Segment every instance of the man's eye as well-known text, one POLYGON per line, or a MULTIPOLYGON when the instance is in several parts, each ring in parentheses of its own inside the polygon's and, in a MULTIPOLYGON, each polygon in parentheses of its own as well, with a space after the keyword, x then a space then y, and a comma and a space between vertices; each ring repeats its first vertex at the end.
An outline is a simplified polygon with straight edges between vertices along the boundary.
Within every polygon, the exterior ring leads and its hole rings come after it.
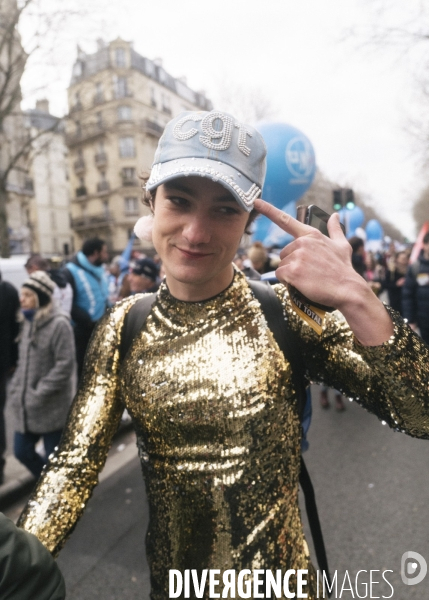
POLYGON ((225 214, 232 215, 239 214, 239 212, 236 208, 229 206, 219 207, 219 212, 223 213, 221 214, 225 214))
POLYGON ((184 207, 188 206, 189 202, 189 201, 184 198, 180 197, 173 196, 168 198, 169 201, 176 206, 180 207, 184 207))

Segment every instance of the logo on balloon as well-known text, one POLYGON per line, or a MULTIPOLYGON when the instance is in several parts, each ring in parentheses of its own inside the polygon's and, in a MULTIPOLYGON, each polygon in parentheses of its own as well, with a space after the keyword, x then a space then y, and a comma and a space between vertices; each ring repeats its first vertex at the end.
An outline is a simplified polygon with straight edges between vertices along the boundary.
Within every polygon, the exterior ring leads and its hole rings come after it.
MULTIPOLYGON (((313 178, 314 172, 314 152, 308 140, 300 135, 291 139, 286 146, 285 156, 286 164, 291 174, 300 181, 295 182, 297 183, 302 183, 310 177, 313 178)), ((292 178, 289 183, 295 183, 292 178)))
MULTIPOLYGON (((315 152, 311 143, 304 133, 289 124, 276 122, 258 123, 256 127, 263 137, 267 147, 267 171, 261 197, 283 211, 287 206, 287 212, 295 217, 296 211, 295 203, 307 191, 313 180, 316 170, 315 152)), ((253 240, 259 240, 268 245, 274 244, 285 243, 282 238, 287 237, 290 242, 290 236, 273 228, 271 221, 264 216, 260 216, 255 223, 255 227, 252 236, 253 240)))

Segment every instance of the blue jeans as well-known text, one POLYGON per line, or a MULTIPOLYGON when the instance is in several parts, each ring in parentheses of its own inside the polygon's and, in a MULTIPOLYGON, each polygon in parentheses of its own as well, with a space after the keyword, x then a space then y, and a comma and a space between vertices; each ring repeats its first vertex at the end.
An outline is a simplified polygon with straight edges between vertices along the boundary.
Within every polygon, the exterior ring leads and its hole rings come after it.
POLYGON ((16 458, 29 469, 30 472, 37 478, 39 477, 43 468, 46 463, 49 456, 58 444, 63 430, 56 431, 44 434, 35 434, 30 432, 24 433, 15 432, 14 441, 14 453, 16 458), (36 452, 35 447, 40 438, 43 438, 46 459, 43 458, 36 452))

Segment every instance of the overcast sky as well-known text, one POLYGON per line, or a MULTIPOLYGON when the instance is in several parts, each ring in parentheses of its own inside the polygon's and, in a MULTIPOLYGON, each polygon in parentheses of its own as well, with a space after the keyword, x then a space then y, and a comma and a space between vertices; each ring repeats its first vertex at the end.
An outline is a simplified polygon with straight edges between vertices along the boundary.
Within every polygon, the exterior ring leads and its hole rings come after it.
MULTIPOLYGON (((90 42, 101 34, 107 41, 118 36, 134 42, 135 50, 150 58, 163 57, 164 68, 174 76, 186 76, 189 85, 196 90, 203 89, 215 102, 229 84, 251 90, 259 87, 270 99, 277 112, 275 120, 288 123, 302 130, 315 147, 317 165, 327 176, 341 184, 351 186, 369 197, 384 216, 412 238, 416 235, 411 213, 412 204, 425 184, 419 162, 416 143, 407 131, 410 119, 418 118, 421 113, 414 76, 424 49, 410 43, 411 51, 404 55, 403 47, 383 45, 364 45, 371 28, 405 27, 415 14, 419 0, 408 0, 405 8, 388 0, 298 0, 219 0, 212 2, 201 0, 112 0, 108 3, 97 0, 87 0, 86 4, 93 10, 92 18, 75 20, 62 33, 56 47, 61 69, 55 73, 56 82, 50 86, 48 95, 53 110, 60 114, 66 111, 66 91, 76 54, 75 45, 79 42, 85 51, 93 51, 96 45, 90 42), (358 28, 359 36, 348 35, 351 28, 358 28), (389 9, 378 14, 376 8, 383 4, 389 9)), ((29 78, 23 82, 29 87, 29 78)))

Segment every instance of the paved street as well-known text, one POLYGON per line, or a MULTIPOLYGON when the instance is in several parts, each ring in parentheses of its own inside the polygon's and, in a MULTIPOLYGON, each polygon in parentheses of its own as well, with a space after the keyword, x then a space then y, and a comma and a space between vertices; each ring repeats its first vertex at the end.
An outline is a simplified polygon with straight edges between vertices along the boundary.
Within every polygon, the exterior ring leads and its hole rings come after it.
MULTIPOLYGON (((404 586, 399 573, 402 553, 410 550, 418 552, 429 560, 429 487, 428 482, 429 444, 391 431, 355 404, 347 402, 347 412, 338 414, 333 408, 323 412, 318 405, 316 391, 313 402, 314 415, 309 437, 310 449, 306 454, 306 461, 315 485, 331 571, 338 571, 338 597, 347 570, 353 584, 357 570, 366 569, 360 576, 358 592, 362 597, 370 597, 369 587, 365 595, 364 581, 369 583, 369 570, 393 570, 385 576, 393 587, 395 600, 425 600, 428 596, 428 579, 415 586, 404 586)), ((59 563, 66 579, 69 600, 149 600, 149 582, 144 550, 144 534, 148 517, 139 462, 134 456, 133 434, 128 434, 112 451, 108 466, 84 516, 60 556, 59 563)), ((388 585, 374 584, 372 597, 390 596, 393 592, 388 585)), ((354 587, 355 596, 343 590, 342 599, 358 597, 354 587)), ((383 581, 381 572, 372 575, 373 581, 383 581)))

